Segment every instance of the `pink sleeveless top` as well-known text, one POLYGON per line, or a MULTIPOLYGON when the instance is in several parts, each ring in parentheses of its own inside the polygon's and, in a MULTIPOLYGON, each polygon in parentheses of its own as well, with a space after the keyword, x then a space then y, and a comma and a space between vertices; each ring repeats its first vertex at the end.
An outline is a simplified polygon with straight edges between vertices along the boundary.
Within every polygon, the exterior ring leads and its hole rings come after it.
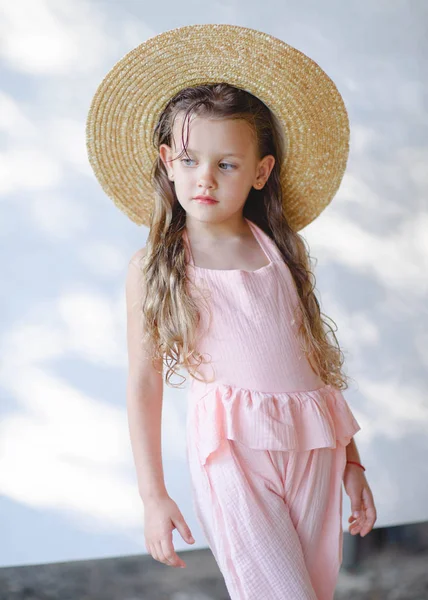
POLYGON ((254 223, 245 219, 268 260, 268 264, 254 271, 209 269, 195 266, 186 228, 184 234, 187 259, 188 290, 198 303, 201 314, 196 347, 210 363, 198 366, 198 375, 214 381, 209 383, 199 382, 190 376, 188 421, 189 435, 195 435, 202 465, 224 438, 236 440, 253 448, 276 450, 307 450, 320 447, 336 448, 336 441, 345 446, 360 428, 340 390, 324 383, 314 372, 300 346, 297 335, 298 325, 293 311, 298 304, 298 293, 291 273, 274 241, 254 223), (201 301, 201 292, 206 299, 201 301))

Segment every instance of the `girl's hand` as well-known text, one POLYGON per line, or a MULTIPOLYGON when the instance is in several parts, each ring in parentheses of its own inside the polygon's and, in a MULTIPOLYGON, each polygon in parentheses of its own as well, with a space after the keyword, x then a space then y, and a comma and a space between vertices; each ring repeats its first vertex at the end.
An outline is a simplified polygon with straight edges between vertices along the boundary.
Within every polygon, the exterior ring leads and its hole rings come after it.
POLYGON ((371 490, 367 481, 363 470, 358 465, 346 464, 343 478, 345 490, 350 498, 352 514, 347 521, 350 522, 349 531, 353 536, 359 533, 362 538, 369 533, 373 526, 377 518, 377 514, 371 490))
POLYGON ((144 502, 144 519, 145 523, 144 527, 145 543, 147 549, 154 559, 167 565, 175 567, 185 568, 186 565, 175 552, 172 539, 172 531, 176 528, 187 543, 191 544, 195 542, 188 526, 176 503, 167 495, 158 498, 144 502))

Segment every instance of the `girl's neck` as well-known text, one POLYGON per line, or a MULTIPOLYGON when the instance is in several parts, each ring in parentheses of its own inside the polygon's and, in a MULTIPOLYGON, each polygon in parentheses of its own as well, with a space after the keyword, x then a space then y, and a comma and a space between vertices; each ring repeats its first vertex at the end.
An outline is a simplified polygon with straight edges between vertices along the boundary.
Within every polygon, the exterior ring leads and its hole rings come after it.
POLYGON ((202 241, 206 243, 220 243, 227 241, 239 240, 251 235, 251 231, 245 217, 239 216, 239 217, 218 223, 209 223, 187 218, 186 223, 186 228, 189 239, 195 242, 202 241))

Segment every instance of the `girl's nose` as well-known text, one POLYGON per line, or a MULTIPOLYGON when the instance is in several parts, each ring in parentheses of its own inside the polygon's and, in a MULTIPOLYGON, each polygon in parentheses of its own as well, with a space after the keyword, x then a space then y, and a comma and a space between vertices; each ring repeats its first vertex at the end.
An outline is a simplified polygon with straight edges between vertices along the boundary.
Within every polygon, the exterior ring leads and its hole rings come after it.
POLYGON ((198 182, 200 186, 205 187, 213 187, 215 184, 215 177, 213 173, 213 168, 209 166, 205 166, 207 167, 202 168, 200 173, 199 176, 199 180, 198 182))

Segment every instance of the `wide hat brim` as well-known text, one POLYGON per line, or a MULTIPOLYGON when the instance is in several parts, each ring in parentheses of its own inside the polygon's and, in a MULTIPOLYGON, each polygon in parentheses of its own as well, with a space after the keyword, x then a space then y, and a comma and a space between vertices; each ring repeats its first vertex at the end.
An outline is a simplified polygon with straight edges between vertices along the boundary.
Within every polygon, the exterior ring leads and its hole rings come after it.
POLYGON ((128 53, 114 65, 101 82, 92 100, 86 123, 86 142, 89 161, 103 190, 135 224, 149 226, 154 199, 154 190, 151 179, 152 167, 158 153, 152 142, 154 127, 162 111, 172 96, 185 87, 221 82, 225 82, 245 90, 258 97, 276 116, 285 133, 286 153, 280 172, 285 216, 292 229, 298 231, 314 220, 332 200, 342 180, 349 153, 349 120, 343 100, 336 86, 319 65, 299 50, 264 32, 235 25, 219 24, 187 25, 167 31, 148 39, 128 53))

